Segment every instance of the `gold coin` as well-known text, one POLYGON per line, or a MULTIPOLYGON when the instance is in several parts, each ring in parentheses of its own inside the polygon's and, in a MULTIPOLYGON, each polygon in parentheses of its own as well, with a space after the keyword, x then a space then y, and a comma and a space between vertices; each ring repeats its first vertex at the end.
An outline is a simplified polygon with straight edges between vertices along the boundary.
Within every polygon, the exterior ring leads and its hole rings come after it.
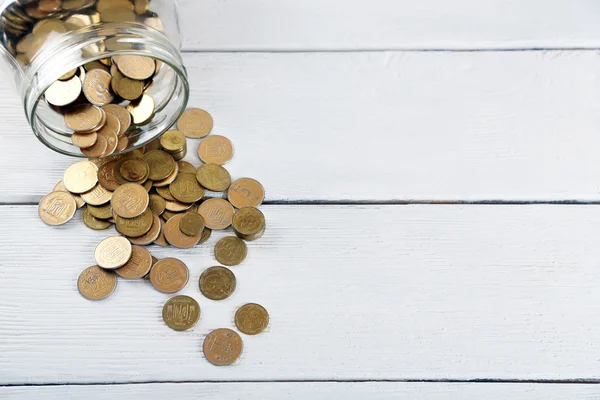
POLYGON ((269 315, 266 309, 260 305, 255 303, 248 303, 238 309, 235 315, 235 323, 237 328, 242 332, 249 335, 255 335, 264 331, 268 325, 269 321, 269 315))
POLYGON ((154 114, 155 110, 155 104, 153 98, 146 94, 143 94, 141 98, 137 100, 131 102, 127 106, 127 110, 131 113, 133 122, 138 125, 142 125, 150 121, 154 114))
POLYGON ((135 80, 124 77, 124 78, 118 80, 116 87, 116 93, 124 99, 129 100, 135 100, 142 96, 144 89, 144 81, 135 80))
POLYGON ((98 136, 96 142, 93 146, 86 148, 81 149, 82 153, 88 157, 94 158, 101 157, 105 154, 108 148, 108 143, 107 139, 103 136, 98 136))
POLYGON ((160 150, 160 139, 156 139, 152 141, 143 146, 142 151, 143 149, 145 153, 147 153, 153 150, 160 150))
POLYGON ((116 274, 125 279, 136 279, 143 278, 150 271, 152 264, 152 257, 149 251, 142 247, 138 246, 132 246, 132 253, 130 258, 126 264, 115 270, 116 274))
POLYGON ((190 163, 186 161, 177 161, 177 163, 179 167, 179 173, 196 173, 196 168, 190 163))
POLYGON ((163 247, 167 247, 170 245, 169 244, 166 240, 164 233, 164 229, 166 224, 166 221, 165 223, 161 223, 161 227, 160 232, 157 238, 156 240, 155 238, 154 244, 156 244, 163 247))
POLYGON ((159 291, 163 293, 174 293, 182 289, 187 283, 189 279, 189 271, 186 265, 178 259, 172 258, 166 258, 157 262, 152 268, 150 274, 150 280, 153 286, 159 291))
POLYGON ((81 92, 82 86, 81 80, 75 76, 66 81, 57 80, 45 91, 44 95, 47 102, 55 106, 65 106, 70 104, 77 100, 81 92))
POLYGON ((148 178, 150 171, 148 164, 142 159, 136 158, 125 159, 125 160, 120 166, 119 172, 122 177, 126 180, 131 182, 135 182, 144 181, 148 178))
POLYGON ((69 108, 64 116, 65 124, 76 132, 84 133, 91 132, 100 127, 105 117, 105 113, 98 107, 88 104, 84 104, 69 108))
POLYGON ((236 278, 232 271, 227 268, 220 266, 215 266, 206 269, 201 275, 199 281, 199 286, 200 290, 204 296, 212 300, 222 300, 231 296, 235 290, 236 286, 236 278))
POLYGON ((182 149, 186 146, 186 139, 183 133, 177 130, 169 130, 163 134, 160 138, 160 143, 163 149, 168 152, 178 151, 182 149))
POLYGON ((197 236, 202 234, 205 225, 204 220, 202 216, 196 212, 188 212, 183 214, 181 218, 179 227, 182 233, 189 236, 197 236))
MULTIPOLYGON (((122 166, 130 160, 135 160, 139 159, 138 157, 133 155, 128 155, 134 153, 130 153, 120 158, 114 166, 113 170, 113 174, 117 182, 122 185, 123 184, 130 183, 121 173, 122 166)), ((123 171, 130 177, 137 173, 135 164, 129 164, 123 171)), ((135 183, 141 184, 146 180, 142 174, 140 177, 141 179, 132 183, 135 183)))
POLYGON ((98 174, 98 179, 100 184, 106 189, 112 191, 116 190, 121 184, 115 179, 114 170, 115 165, 119 160, 111 160, 99 167, 98 174))
POLYGON ((160 218, 154 214, 152 215, 153 221, 150 230, 145 234, 141 236, 133 238, 131 237, 128 238, 131 243, 137 245, 147 245, 151 244, 158 239, 162 228, 162 224, 160 218))
MULTIPOLYGON (((159 187, 163 187, 168 186, 175 180, 178 175, 179 171, 179 167, 177 163, 175 163, 175 168, 167 178, 160 180, 153 181, 153 186, 158 188, 159 187)), ((174 158, 173 161, 175 161, 174 158)))
POLYGON ((81 148, 87 148, 92 146, 96 143, 97 139, 97 134, 94 132, 90 133, 82 134, 78 133, 74 133, 71 137, 73 144, 81 148))
POLYGON ((223 166, 216 164, 204 164, 197 169, 196 178, 201 185, 208 190, 215 191, 224 191, 228 189, 231 183, 231 178, 229 173, 223 166))
POLYGON ((119 138, 116 149, 115 150, 116 153, 120 153, 127 149, 127 148, 129 145, 129 138, 126 136, 124 135, 120 137, 119 138))
POLYGON ((173 212, 180 212, 188 210, 192 207, 193 204, 189 203, 183 203, 179 202, 176 200, 170 201, 172 200, 165 200, 165 206, 166 210, 173 212))
POLYGON ((78 289, 82 296, 90 300, 102 300, 107 298, 115 291, 117 284, 117 278, 115 272, 105 270, 97 266, 93 266, 84 270, 79 276, 77 284, 78 289))
POLYGON ((214 251, 215 257, 221 264, 228 266, 235 266, 241 264, 247 256, 247 245, 242 239, 233 236, 229 236, 221 239, 216 243, 214 251))
POLYGON ((156 182, 164 179, 168 177, 175 169, 177 165, 174 159, 168 153, 158 150, 153 150, 143 155, 143 159, 148 165, 150 169, 149 179, 156 182))
POLYGON ((99 206, 94 206, 88 205, 87 209, 91 214, 94 217, 102 220, 106 220, 112 218, 113 214, 111 204, 109 203, 99 206))
POLYGON ((96 69, 103 71, 108 72, 108 68, 98 60, 97 60, 84 64, 84 67, 87 72, 89 72, 96 69))
POLYGON ((120 136, 124 134, 128 130, 131 125, 132 119, 131 115, 125 108, 115 104, 107 104, 103 108, 107 114, 111 114, 115 116, 119 121, 119 126, 120 128, 118 134, 120 136))
POLYGON ((203 351, 205 356, 208 361, 217 366, 221 366, 230 365, 237 361, 243 350, 243 343, 241 337, 233 330, 224 328, 220 328, 213 331, 207 335, 203 343, 203 351))
POLYGON ((168 210, 165 210, 161 216, 165 221, 165 222, 172 218, 173 217, 177 215, 179 215, 179 213, 172 212, 168 210))
POLYGON ((121 267, 128 261, 131 256, 131 243, 125 238, 121 236, 113 236, 115 237, 110 237, 103 240, 97 245, 94 255, 96 262, 100 267, 107 269, 115 269, 121 267))
POLYGON ((103 58, 98 60, 100 62, 104 65, 110 67, 112 65, 112 61, 111 58, 103 58))
POLYGON ((199 244, 201 244, 207 241, 210 237, 212 233, 212 230, 205 227, 201 235, 201 240, 200 238, 199 244))
POLYGON ((110 103, 114 100, 114 97, 110 90, 110 85, 111 75, 106 70, 100 69, 93 69, 92 71, 88 70, 83 83, 83 88, 84 94, 90 103, 97 106, 104 106, 110 103))
POLYGON ((80 161, 71 165, 65 170, 62 181, 64 185, 69 192, 80 194, 90 190, 98 183, 97 175, 98 169, 96 165, 88 161, 80 161))
POLYGON ((132 218, 124 218, 119 216, 115 216, 115 223, 117 231, 122 234, 128 237, 133 238, 139 237, 146 234, 151 228, 153 223, 153 215, 150 209, 146 209, 142 214, 136 217, 132 218))
POLYGON ((125 56, 121 56, 113 57, 121 73, 127 77, 136 80, 144 80, 150 78, 154 74, 156 66, 153 58, 142 56, 127 55, 125 56))
POLYGON ((167 326, 176 331, 183 331, 192 328, 199 321, 201 309, 196 300, 188 296, 179 295, 169 299, 163 306, 162 315, 163 320, 167 326))
POLYGON ((129 183, 121 186, 114 191, 111 201, 111 206, 113 207, 113 211, 119 216, 125 218, 133 218, 139 216, 147 209, 149 202, 149 195, 143 186, 133 183, 129 183))
MULTIPOLYGON (((159 260, 154 256, 152 256, 152 267, 150 268, 154 267, 154 266, 159 260)), ((149 280, 150 278, 150 271, 144 278, 145 280, 149 280)))
POLYGON ((39 203, 38 212, 41 219, 46 224, 54 226, 64 224, 73 218, 77 207, 75 199, 70 193, 62 191, 58 191, 47 194, 39 203))
POLYGON ((111 113, 109 113, 105 111, 106 119, 105 127, 110 129, 110 130, 116 132, 114 133, 118 135, 120 131, 120 122, 119 118, 111 113))
POLYGON ((201 233, 193 236, 189 236, 183 233, 180 229, 180 222, 184 215, 183 214, 179 214, 169 219, 165 224, 164 229, 164 235, 168 243, 178 248, 189 248, 195 246, 199 241, 201 237, 201 233))
POLYGON ((76 68, 74 69, 69 71, 62 75, 59 79, 59 80, 63 81, 67 81, 74 77, 78 70, 78 68, 76 68))
POLYGON ((107 148, 101 157, 105 157, 114 153, 118 144, 118 137, 116 131, 112 130, 112 129, 105 125, 101 129, 97 131, 97 136, 106 138, 107 144, 107 148))
POLYGON ((232 223, 233 229, 237 236, 248 241, 248 237, 254 240, 259 238, 256 235, 263 232, 266 226, 264 214, 259 210, 253 207, 243 207, 234 214, 232 223))
POLYGON ((198 211, 204 218, 206 226, 210 229, 217 230, 221 230, 225 229, 231 225, 234 212, 234 208, 227 200, 216 198, 212 198, 204 201, 199 207, 198 211))
POLYGON ((187 110, 182 114, 177 123, 178 129, 183 132, 186 137, 191 138, 202 138, 208 135, 211 131, 213 127, 213 119, 209 113, 201 109, 193 108, 187 110))
POLYGON ((113 193, 107 190, 101 185, 98 183, 89 191, 81 194, 81 198, 89 205, 97 206, 102 205, 108 203, 111 199, 113 193))
POLYGON ((96 230, 101 230, 108 229, 112 224, 105 220, 99 219, 92 215, 89 209, 90 208, 86 208, 83 213, 83 221, 86 226, 91 229, 96 230))
POLYGON ((237 208, 250 207, 256 207, 263 203, 265 192, 263 186, 256 180, 249 178, 242 178, 233 182, 229 188, 227 193, 229 202, 237 208))
POLYGON ((168 200, 175 201, 175 199, 170 192, 169 187, 167 186, 163 187, 156 187, 156 190, 157 192, 163 199, 168 200))
POLYGON ((207 164, 216 164, 223 165, 230 161, 233 155, 233 145, 230 140, 223 136, 213 135, 214 136, 209 136, 202 140, 198 148, 198 155, 203 162, 207 164))
POLYGON ((165 210, 165 208, 166 204, 164 199, 159 195, 155 194, 151 194, 149 197, 149 207, 154 214, 158 216, 162 214, 165 210))
POLYGON ((195 174, 187 173, 180 173, 170 185, 170 191, 174 198, 179 201, 185 203, 193 203, 200 200, 205 195, 205 191, 197 180, 195 174))
POLYGON ((102 13, 110 9, 115 8, 122 8, 133 12, 133 4, 128 0, 98 0, 96 7, 97 10, 102 13))
POLYGON ((145 14, 148 10, 150 1, 148 0, 133 0, 134 8, 134 10, 137 15, 141 15, 145 14))
POLYGON ((66 188, 61 180, 54 186, 53 191, 54 192, 66 192, 71 194, 74 198, 78 209, 84 206, 85 202, 82 200, 80 196, 69 192, 66 188))

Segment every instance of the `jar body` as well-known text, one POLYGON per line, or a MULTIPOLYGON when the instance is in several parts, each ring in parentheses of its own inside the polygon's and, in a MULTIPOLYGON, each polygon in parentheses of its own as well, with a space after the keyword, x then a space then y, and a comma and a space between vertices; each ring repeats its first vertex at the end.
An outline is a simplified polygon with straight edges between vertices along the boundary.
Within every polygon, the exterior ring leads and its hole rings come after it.
MULTIPOLYGON (((73 130, 66 125, 63 117, 64 109, 70 106, 56 107, 44 98, 45 91, 60 78, 70 71, 77 70, 80 77, 92 65, 103 66, 97 61, 108 62, 107 69, 114 57, 128 55, 146 56, 156 60, 156 73, 143 92, 154 100, 154 112, 152 118, 132 127, 128 133, 128 144, 118 152, 125 152, 141 146, 156 138, 171 127, 186 107, 189 91, 186 71, 180 53, 180 36, 176 0, 18 0, 3 2, 0 14, 0 38, 4 64, 3 68, 15 82, 17 91, 21 97, 27 119, 35 135, 46 145, 54 150, 64 154, 85 157, 80 149, 72 143, 73 130)), ((121 106, 126 107, 128 100, 119 99, 121 106)))

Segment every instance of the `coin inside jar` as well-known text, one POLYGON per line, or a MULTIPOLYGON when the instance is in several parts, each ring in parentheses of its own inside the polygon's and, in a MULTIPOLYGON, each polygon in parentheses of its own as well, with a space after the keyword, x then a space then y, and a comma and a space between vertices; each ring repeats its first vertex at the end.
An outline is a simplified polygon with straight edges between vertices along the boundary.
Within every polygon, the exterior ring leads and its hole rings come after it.
POLYGON ((218 192, 227 190, 231 183, 231 178, 229 173, 223 166, 216 164, 204 164, 197 169, 196 176, 198 182, 205 188, 209 190, 218 192))
POLYGON ((207 335, 203 343, 203 352, 208 361, 217 366, 231 365, 239 358, 243 350, 243 343, 241 337, 235 331, 225 328, 221 328, 213 331, 207 335))
POLYGON ((95 250, 94 256, 97 264, 101 267, 107 269, 115 269, 121 267, 128 261, 131 256, 131 243, 126 238, 119 236, 111 237, 105 239, 98 244, 95 250))
POLYGON ((179 295, 171 298, 163 305, 162 316, 163 320, 168 327, 177 331, 182 331, 190 329, 199 321, 201 311, 198 302, 189 296, 179 295))
POLYGON ((65 106, 74 102, 80 95, 82 88, 81 80, 76 76, 66 81, 57 80, 43 93, 47 102, 55 106, 65 106))
POLYGON ((229 139, 223 136, 213 135, 205 138, 201 141, 198 150, 198 155, 203 162, 207 164, 214 164, 223 165, 230 161, 233 156, 233 145, 229 139))
POLYGON ((110 90, 111 75, 107 71, 100 69, 92 69, 94 70, 88 71, 83 82, 83 91, 85 96, 91 104, 98 106, 105 106, 113 101, 114 97, 110 90))
POLYGON ((67 110, 64 116, 65 124, 76 132, 87 133, 92 131, 100 127, 105 117, 104 112, 99 108, 90 104, 84 104, 71 107, 67 110))
POLYGON ((219 240, 215 246, 214 253, 216 258, 222 265, 233 266, 241 264, 247 256, 247 245, 242 239, 232 236, 228 236, 219 240))
POLYGON ((90 300, 102 300, 107 298, 115 291, 117 284, 117 278, 115 272, 105 270, 97 266, 93 266, 84 270, 79 276, 77 284, 78 289, 81 295, 90 300))
POLYGON ((129 128, 131 124, 132 120, 131 114, 124 108, 118 105, 114 104, 108 104, 103 107, 106 113, 114 115, 119 121, 119 135, 123 135, 129 128))
POLYGON ((41 219, 46 224, 54 226, 63 224, 72 219, 75 213, 77 206, 75 199, 70 193, 61 191, 55 191, 45 196, 40 202, 38 208, 38 212, 41 219))
POLYGON ((237 208, 248 207, 256 207, 263 203, 265 192, 263 186, 257 181, 251 178, 241 178, 232 183, 228 190, 227 196, 230 203, 237 208))
POLYGON ((150 272, 150 280, 153 286, 159 291, 165 293, 174 293, 182 289, 187 283, 189 279, 189 271, 186 265, 178 259, 172 258, 166 258, 157 262, 152 268, 150 272))
POLYGON ((221 230, 225 229, 231 225, 234 213, 234 208, 229 202, 223 199, 214 198, 203 201, 198 210, 204 219, 207 228, 215 230, 221 230))
POLYGON ((212 300, 223 300, 231 296, 235 290, 236 286, 236 278, 232 271, 227 268, 219 266, 215 266, 206 269, 201 275, 199 281, 199 286, 200 290, 204 296, 212 300))
POLYGON ((152 265, 152 257, 149 251, 139 246, 132 246, 132 253, 130 258, 125 265, 115 270, 116 273, 120 276, 127 279, 138 279, 143 277, 148 274, 152 265))
POLYGON ((81 148, 85 148, 93 146, 96 143, 97 139, 97 134, 93 132, 88 134, 84 134, 74 133, 71 137, 73 144, 81 148))
POLYGON ((132 116, 133 122, 137 125, 141 125, 145 124, 150 121, 155 111, 155 104, 153 98, 146 94, 144 94, 137 100, 131 101, 126 107, 132 116))
POLYGON ((85 148, 81 149, 82 153, 88 157, 93 158, 97 158, 103 156, 106 152, 108 148, 108 143, 107 139, 103 136, 98 136, 96 142, 92 146, 85 148))
POLYGON ((243 333, 250 335, 255 335, 264 331, 268 325, 269 321, 269 315, 266 309, 260 305, 255 303, 248 303, 239 308, 236 313, 234 318, 236 326, 243 333))
POLYGON ((213 127, 213 120, 210 114, 202 109, 190 108, 182 114, 177 123, 178 129, 183 132, 186 137, 191 138, 202 138, 208 135, 211 131, 213 127))
POLYGON ((155 60, 149 57, 130 55, 113 57, 121 73, 127 77, 136 80, 142 80, 150 78, 154 74, 156 67, 155 60))

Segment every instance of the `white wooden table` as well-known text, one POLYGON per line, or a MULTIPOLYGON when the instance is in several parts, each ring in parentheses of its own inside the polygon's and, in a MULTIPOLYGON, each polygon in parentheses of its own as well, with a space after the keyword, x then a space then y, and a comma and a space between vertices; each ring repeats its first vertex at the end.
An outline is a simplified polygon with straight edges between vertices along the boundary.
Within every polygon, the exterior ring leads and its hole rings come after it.
MULTIPOLYGON (((222 233, 215 233, 208 245, 189 250, 150 248, 157 257, 176 256, 191 266, 191 280, 184 292, 199 300, 204 313, 198 327, 179 334, 164 327, 159 313, 166 298, 143 282, 120 282, 116 294, 105 302, 87 302, 76 293, 78 272, 93 263, 92 252, 98 241, 114 232, 89 232, 79 217, 62 228, 49 228, 38 220, 36 203, 54 186, 71 160, 49 151, 29 132, 18 101, 6 82, 0 88, 1 148, 0 235, 0 399, 231 399, 600 399, 600 334, 600 3, 595 0, 186 0, 181 2, 184 48, 192 89, 191 105, 208 109, 215 118, 215 132, 232 138, 237 154, 228 167, 234 177, 252 176, 266 186, 268 230, 262 240, 250 244, 248 261, 235 269, 239 290, 224 302, 211 302, 201 296, 196 285, 201 270, 216 263, 210 250, 222 233), (248 301, 261 302, 271 313, 271 323, 266 334, 244 338, 245 350, 237 365, 215 368, 204 359, 200 348, 204 335, 216 327, 232 327, 235 308, 248 301)), ((188 159, 199 164, 191 150, 188 159)))

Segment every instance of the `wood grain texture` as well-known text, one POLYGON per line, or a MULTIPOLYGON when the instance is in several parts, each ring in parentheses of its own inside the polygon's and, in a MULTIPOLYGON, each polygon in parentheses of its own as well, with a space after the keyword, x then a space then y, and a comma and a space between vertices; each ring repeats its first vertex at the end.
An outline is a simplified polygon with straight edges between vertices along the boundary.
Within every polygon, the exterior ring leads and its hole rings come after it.
POLYGON ((289 0, 182 0, 181 4, 181 23, 185 49, 207 51, 279 51, 421 49, 502 49, 525 48, 598 48, 600 44, 600 5, 595 0, 557 0, 553 1, 535 0, 522 1, 516 0, 421 0, 417 1, 379 0, 307 0, 300 2, 289 0))
POLYGON ((94 386, 8 387, 0 388, 0 397, 4 400, 23 400, 27 399, 46 400, 81 400, 112 400, 116 399, 139 400, 162 400, 167 398, 186 399, 227 400, 231 399, 290 400, 330 400, 335 399, 412 400, 416 399, 439 400, 471 399, 502 400, 561 400, 565 399, 596 400, 600 394, 599 385, 577 384, 562 385, 550 384, 435 383, 396 383, 392 382, 362 383, 303 383, 176 383, 94 386))
POLYGON ((151 248, 156 257, 175 256, 188 264, 192 277, 183 292, 199 300, 203 312, 198 326, 189 332, 174 332, 162 324, 160 311, 168 296, 157 292, 145 281, 120 281, 115 295, 103 302, 88 302, 76 292, 76 280, 81 270, 93 263, 93 247, 111 232, 89 232, 79 220, 59 228, 47 227, 37 218, 35 206, 0 206, 2 255, 0 261, 0 384, 87 383, 169 381, 435 379, 575 380, 600 378, 600 341, 598 292, 600 251, 595 233, 600 223, 600 206, 485 206, 481 205, 345 206, 277 206, 263 207, 269 225, 262 240, 249 244, 249 256, 242 266, 233 268, 239 283, 234 295, 221 303, 203 299, 197 287, 198 276, 207 267, 217 264, 210 251, 222 233, 215 233, 207 245, 189 250, 151 248), (265 334, 252 337, 244 336, 245 349, 239 362, 230 368, 215 368, 203 358, 200 348, 204 336, 216 327, 232 327, 235 308, 249 301, 261 303, 270 311, 271 322, 265 334))
MULTIPOLYGON (((208 109, 215 118, 214 133, 231 137, 237 152, 228 167, 234 177, 250 176, 260 180, 267 189, 267 201, 336 201, 573 200, 600 200, 600 171, 597 167, 600 125, 599 54, 577 50, 573 52, 407 53, 402 52, 281 54, 185 54, 192 89, 190 105, 208 109)), ((37 202, 57 182, 73 159, 53 153, 35 139, 12 92, 5 85, 0 91, 4 131, 0 138, 3 156, 0 160, 0 179, 7 189, 0 192, 0 203, 37 202)), ((190 141, 188 159, 197 163, 197 141, 190 141)))

